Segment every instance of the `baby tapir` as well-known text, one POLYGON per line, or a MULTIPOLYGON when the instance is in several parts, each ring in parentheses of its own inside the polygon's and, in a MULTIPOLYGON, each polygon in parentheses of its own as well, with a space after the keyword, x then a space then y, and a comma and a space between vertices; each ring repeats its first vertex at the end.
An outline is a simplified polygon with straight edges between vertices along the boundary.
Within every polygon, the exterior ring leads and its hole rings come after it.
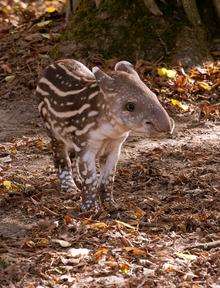
POLYGON ((68 59, 58 61, 46 68, 37 86, 36 93, 40 100, 39 109, 51 139, 55 165, 58 169, 58 173, 61 184, 61 189, 75 191, 80 188, 82 197, 82 211, 100 209, 99 202, 110 208, 115 205, 112 194, 114 177, 117 162, 120 154, 121 146, 128 136, 130 131, 135 131, 147 136, 160 132, 172 133, 174 125, 167 113, 158 100, 156 96, 141 80, 131 64, 126 61, 118 62, 115 66, 115 71, 109 76, 97 67, 92 68, 92 72, 80 62, 68 59))

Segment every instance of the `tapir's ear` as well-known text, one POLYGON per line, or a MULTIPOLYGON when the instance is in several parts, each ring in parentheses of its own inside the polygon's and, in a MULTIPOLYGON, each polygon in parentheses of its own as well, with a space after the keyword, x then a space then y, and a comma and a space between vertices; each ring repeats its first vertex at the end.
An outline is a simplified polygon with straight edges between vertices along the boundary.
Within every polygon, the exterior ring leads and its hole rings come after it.
POLYGON ((134 67, 130 62, 126 61, 122 61, 118 62, 115 66, 115 71, 123 71, 127 73, 135 75, 135 76, 139 77, 138 73, 135 71, 134 67))
POLYGON ((101 89, 106 90, 114 90, 114 84, 115 80, 100 69, 98 67, 94 67, 93 66, 92 71, 95 76, 97 82, 101 89))

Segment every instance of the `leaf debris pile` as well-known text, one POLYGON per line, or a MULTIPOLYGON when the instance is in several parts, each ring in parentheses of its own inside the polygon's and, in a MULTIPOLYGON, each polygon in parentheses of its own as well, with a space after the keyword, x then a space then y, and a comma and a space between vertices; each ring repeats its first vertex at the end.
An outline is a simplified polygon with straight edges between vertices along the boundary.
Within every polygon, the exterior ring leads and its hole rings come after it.
POLYGON ((4 288, 12 283, 25 287, 34 287, 39 284, 45 287, 110 287, 163 287, 192 287, 192 284, 199 287, 209 287, 217 282, 219 261, 219 240, 216 245, 207 249, 195 245, 199 243, 215 243, 218 239, 219 226, 218 209, 219 185, 216 171, 219 164, 217 137, 206 144, 203 138, 186 145, 192 135, 188 135, 184 141, 172 146, 168 140, 157 140, 150 147, 147 140, 136 143, 131 139, 125 148, 118 169, 115 186, 115 196, 123 211, 108 213, 104 210, 97 219, 81 217, 78 201, 71 201, 71 196, 60 192, 56 175, 51 162, 48 144, 43 138, 35 137, 23 138, 1 146, 0 198, 1 218, 0 234, 1 268, 0 276, 4 288))
POLYGON ((181 67, 177 67, 177 69, 170 69, 163 67, 155 67, 143 61, 138 61, 136 64, 137 70, 139 70, 150 87, 159 95, 160 99, 167 107, 170 110, 175 114, 179 113, 185 113, 189 115, 197 112, 197 120, 206 119, 219 119, 220 115, 220 87, 220 62, 208 62, 203 64, 203 67, 193 67, 187 72, 181 67))

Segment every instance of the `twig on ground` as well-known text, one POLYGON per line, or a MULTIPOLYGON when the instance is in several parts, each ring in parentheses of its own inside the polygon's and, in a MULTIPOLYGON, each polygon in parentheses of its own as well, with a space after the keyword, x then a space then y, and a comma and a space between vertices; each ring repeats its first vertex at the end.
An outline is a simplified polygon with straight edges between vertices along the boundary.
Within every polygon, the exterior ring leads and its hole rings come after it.
POLYGON ((220 240, 217 240, 215 241, 203 243, 199 243, 194 245, 191 245, 185 248, 184 250, 190 250, 195 248, 199 248, 205 250, 211 250, 209 249, 220 247, 220 240))

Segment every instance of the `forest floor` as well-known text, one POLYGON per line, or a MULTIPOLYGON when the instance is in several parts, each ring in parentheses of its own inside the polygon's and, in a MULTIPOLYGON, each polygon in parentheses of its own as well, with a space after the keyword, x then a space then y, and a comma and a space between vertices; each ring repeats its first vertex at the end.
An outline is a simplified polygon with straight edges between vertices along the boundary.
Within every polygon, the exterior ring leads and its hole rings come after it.
MULTIPOLYGON (((160 99, 176 121, 176 129, 171 139, 148 139, 131 136, 124 146, 118 166, 114 190, 115 199, 123 210, 113 213, 103 212, 95 219, 80 216, 79 201, 72 201, 71 195, 59 191, 59 185, 51 157, 50 145, 37 110, 34 94, 37 78, 41 70, 52 61, 50 54, 51 48, 59 42, 58 34, 63 29, 62 20, 51 24, 48 33, 46 19, 16 28, 0 29, 1 38, 0 43, 0 139, 0 287, 23 287, 27 288, 58 287, 140 287, 207 287, 216 288, 220 287, 219 219, 220 195, 219 167, 220 157, 219 147, 220 141, 220 129, 218 124, 219 108, 218 104, 219 66, 215 62, 193 70, 188 74, 178 71, 178 76, 173 78, 174 70, 163 70, 164 77, 159 77, 154 67, 143 61, 137 62, 136 67, 148 85, 160 95, 160 99)), ((114 60, 105 65, 113 65, 114 60)))

